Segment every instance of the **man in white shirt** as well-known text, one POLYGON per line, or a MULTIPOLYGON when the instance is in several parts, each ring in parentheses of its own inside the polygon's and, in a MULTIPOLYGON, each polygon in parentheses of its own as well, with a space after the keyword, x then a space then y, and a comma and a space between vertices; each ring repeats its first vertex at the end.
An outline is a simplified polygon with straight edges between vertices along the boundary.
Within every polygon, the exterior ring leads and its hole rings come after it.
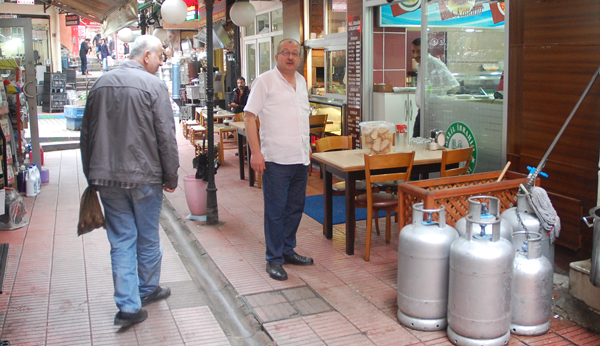
POLYGON ((287 280, 287 272, 283 269, 282 264, 310 265, 314 263, 312 259, 295 253, 296 233, 303 213, 308 172, 310 143, 309 130, 309 118, 310 111, 306 81, 303 76, 296 71, 302 59, 300 43, 292 39, 284 39, 278 44, 276 57, 277 66, 271 70, 264 73, 255 79, 245 108, 245 122, 247 137, 252 153, 251 166, 257 173, 262 174, 264 205, 264 222, 267 266, 266 271, 274 280, 287 280), (256 116, 260 119, 260 135, 257 131, 256 116))
MULTIPOLYGON (((426 87, 430 87, 438 92, 442 92, 445 93, 453 89, 456 89, 461 85, 452 74, 445 64, 439 59, 432 56, 431 54, 427 53, 426 59, 427 67, 427 83, 426 87)), ((420 112, 424 105, 424 98, 420 88, 417 86, 415 98, 416 103, 419 109, 413 128, 413 137, 420 137, 420 112)), ((416 70, 419 68, 421 61, 421 38, 416 38, 411 44, 411 49, 415 62, 417 63, 416 70)), ((424 80, 423 75, 419 73, 418 83, 420 83, 424 80)))

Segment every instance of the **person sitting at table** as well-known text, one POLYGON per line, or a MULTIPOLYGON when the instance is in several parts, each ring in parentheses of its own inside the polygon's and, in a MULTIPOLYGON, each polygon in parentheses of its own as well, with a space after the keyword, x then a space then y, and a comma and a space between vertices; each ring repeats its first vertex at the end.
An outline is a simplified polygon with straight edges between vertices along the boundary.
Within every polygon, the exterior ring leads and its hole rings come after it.
POLYGON ((287 280, 288 276, 282 265, 286 264, 301 265, 312 265, 314 259, 297 254, 294 250, 296 246, 296 235, 302 216, 304 207, 310 157, 309 115, 310 111, 306 81, 302 75, 296 71, 302 61, 300 44, 294 39, 284 39, 278 44, 276 56, 276 67, 258 76, 253 83, 253 87, 244 110, 247 139, 252 152, 251 167, 262 176, 264 203, 264 224, 266 251, 266 271, 273 280, 287 280), (256 116, 260 118, 260 136, 257 129, 256 116))

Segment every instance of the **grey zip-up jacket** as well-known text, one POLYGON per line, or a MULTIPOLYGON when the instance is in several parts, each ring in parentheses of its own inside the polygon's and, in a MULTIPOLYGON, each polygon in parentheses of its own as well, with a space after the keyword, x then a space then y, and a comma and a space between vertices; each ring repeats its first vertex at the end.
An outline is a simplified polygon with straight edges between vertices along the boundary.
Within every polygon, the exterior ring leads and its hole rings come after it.
POLYGON ((174 119, 167 88, 164 82, 157 77, 147 72, 139 62, 130 60, 125 62, 122 66, 103 75, 96 81, 88 95, 86 106, 82 122, 80 144, 84 174, 89 181, 98 179, 141 184, 161 184, 168 188, 177 188, 179 162, 174 119))

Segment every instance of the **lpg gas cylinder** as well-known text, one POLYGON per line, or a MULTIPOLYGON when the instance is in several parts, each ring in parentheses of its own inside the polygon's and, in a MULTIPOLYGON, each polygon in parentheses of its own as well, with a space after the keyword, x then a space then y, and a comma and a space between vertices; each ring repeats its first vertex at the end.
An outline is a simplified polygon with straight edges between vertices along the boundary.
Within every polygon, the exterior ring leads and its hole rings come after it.
MULTIPOLYGON (((512 313, 510 330, 513 334, 530 336, 543 334, 549 331, 553 290, 553 268, 549 261, 541 253, 541 244, 542 236, 538 233, 529 233, 520 249, 516 251, 513 270, 511 307, 512 313)), ((524 230, 518 233, 526 233, 524 230)))
POLYGON ((399 238, 397 286, 398 319, 401 324, 410 328, 424 331, 443 330, 447 325, 446 315, 447 311, 449 256, 450 246, 454 240, 458 238, 458 234, 454 228, 446 224, 444 207, 437 209, 424 209, 423 203, 413 204, 413 223, 402 228, 399 238), (438 221, 433 221, 433 214, 438 214, 438 221))
MULTIPOLYGON (((510 223, 513 229, 513 232, 526 231, 530 233, 539 233, 542 237, 541 243, 542 251, 542 255, 548 259, 553 266, 554 264, 554 246, 548 233, 542 229, 540 222, 533 209, 530 205, 525 194, 519 193, 517 195, 517 206, 506 210, 501 215, 502 218, 510 223)), ((522 241, 518 240, 515 250, 522 245, 522 241)))
MULTIPOLYGON (((491 215, 500 216, 500 201, 498 198, 491 196, 473 196, 468 198, 469 208, 468 215, 480 215, 483 217, 487 217, 487 215, 491 215)), ((501 237, 506 239, 512 242, 512 237, 513 229, 511 225, 508 221, 501 219, 500 229, 501 237)), ((456 222, 455 227, 459 234, 459 235, 464 237, 466 234, 466 219, 463 217, 456 222)), ((490 224, 484 230, 486 234, 491 236, 492 232, 492 228, 490 224)), ((481 230, 477 229, 473 230, 473 234, 478 234, 481 230)), ((475 217, 477 220, 478 216, 475 217)))
POLYGON ((514 255, 513 245, 507 240, 500 237, 500 217, 493 216, 475 221, 474 216, 469 214, 466 218, 467 236, 456 239, 451 245, 448 302, 448 338, 453 344, 478 346, 505 345, 510 339, 510 332, 511 312, 510 308, 511 292, 511 283, 514 255), (492 225, 492 236, 482 233, 473 235, 474 223, 483 228, 492 225))

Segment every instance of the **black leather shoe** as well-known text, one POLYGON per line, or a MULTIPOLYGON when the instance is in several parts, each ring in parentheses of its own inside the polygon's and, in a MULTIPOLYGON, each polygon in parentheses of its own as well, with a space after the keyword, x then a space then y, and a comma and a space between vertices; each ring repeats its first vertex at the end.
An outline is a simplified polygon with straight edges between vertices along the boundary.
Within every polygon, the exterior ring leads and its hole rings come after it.
POLYGON ((142 322, 146 320, 148 316, 148 312, 144 309, 140 309, 137 313, 128 313, 119 311, 115 316, 114 325, 118 325, 124 327, 129 326, 133 324, 142 322))
POLYGON ((284 264, 290 264, 295 265, 306 266, 314 264, 314 262, 312 258, 299 255, 295 253, 291 255, 283 255, 284 260, 284 264))
POLYGON ((160 300, 168 298, 171 295, 171 291, 169 287, 164 287, 158 286, 153 292, 146 296, 141 298, 142 306, 145 306, 157 301, 160 300))
POLYGON ((281 264, 274 263, 270 262, 267 262, 266 269, 266 271, 272 279, 283 281, 287 280, 288 278, 286 271, 283 268, 281 264))

